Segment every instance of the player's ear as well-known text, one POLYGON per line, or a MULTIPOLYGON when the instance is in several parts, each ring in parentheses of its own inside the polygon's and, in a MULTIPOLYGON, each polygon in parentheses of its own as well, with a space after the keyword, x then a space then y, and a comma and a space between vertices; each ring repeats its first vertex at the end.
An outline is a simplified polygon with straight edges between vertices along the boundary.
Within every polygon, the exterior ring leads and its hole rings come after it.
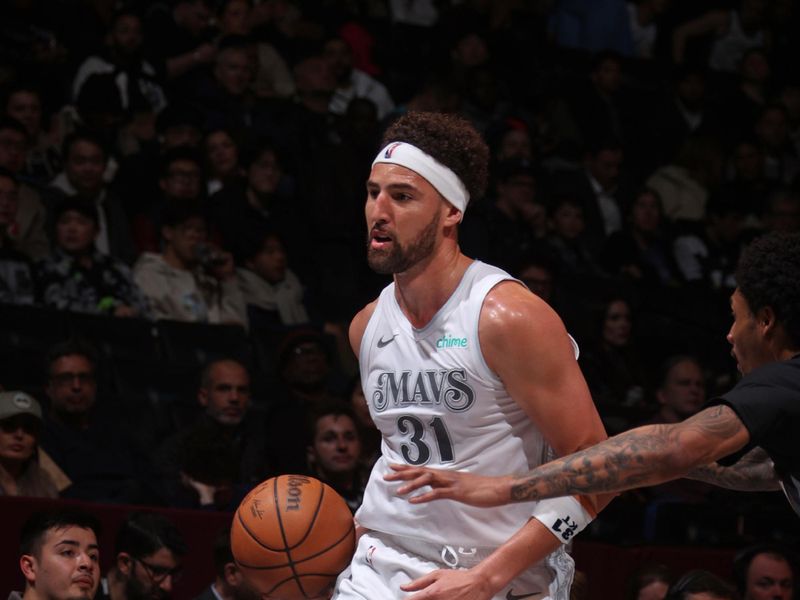
POLYGON ((463 217, 463 212, 450 203, 446 202, 447 211, 444 219, 444 223, 445 227, 455 227, 462 221, 463 217))

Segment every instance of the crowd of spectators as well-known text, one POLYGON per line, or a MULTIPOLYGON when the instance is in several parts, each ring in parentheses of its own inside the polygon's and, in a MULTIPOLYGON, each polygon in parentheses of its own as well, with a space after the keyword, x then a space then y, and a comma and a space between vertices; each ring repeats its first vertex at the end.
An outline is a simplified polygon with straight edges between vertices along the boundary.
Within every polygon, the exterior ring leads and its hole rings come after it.
MULTIPOLYGON (((736 381, 725 338, 735 262, 744 243, 765 231, 800 231, 800 70, 797 66, 799 10, 787 0, 734 0, 692 4, 666 0, 398 1, 209 0, 57 2, 14 0, 0 7, 0 308, 3 323, 0 410, 1 429, 25 440, 0 455, 0 493, 229 510, 255 482, 278 472, 307 472, 327 480, 357 507, 365 469, 378 451, 346 334, 348 321, 387 281, 368 270, 364 256, 363 187, 383 129, 402 113, 419 109, 464 115, 485 136, 492 152, 490 191, 467 209, 459 239, 465 254, 508 269, 556 309, 582 348, 579 360, 607 430, 612 434, 645 422, 676 422, 736 381)), ((586 532, 601 539, 733 543, 726 530, 755 537, 800 536, 799 531, 753 515, 786 504, 768 493, 721 498, 699 485, 676 485, 623 495, 586 532)))
MULTIPOLYGON (((169 599, 177 596, 178 588, 190 597, 180 586, 188 553, 200 551, 188 543, 181 530, 169 517, 155 512, 137 511, 129 513, 114 532, 113 548, 106 546, 108 537, 101 539, 101 523, 94 515, 72 508, 35 512, 22 524, 18 556, 23 590, 10 592, 9 600, 62 598, 66 597, 84 600, 135 600, 141 598, 169 599)), ((616 590, 616 596, 628 600, 793 600, 797 589, 798 565, 796 554, 783 544, 760 543, 742 547, 728 564, 713 572, 701 569, 676 572, 665 564, 645 561, 629 578, 626 590, 616 590)), ((246 579, 231 550, 230 527, 225 526, 215 532, 213 546, 204 550, 213 558, 213 567, 194 579, 194 600, 254 600, 261 597, 246 579)), ((588 600, 595 597, 582 572, 577 572, 569 596, 570 600, 588 600)))

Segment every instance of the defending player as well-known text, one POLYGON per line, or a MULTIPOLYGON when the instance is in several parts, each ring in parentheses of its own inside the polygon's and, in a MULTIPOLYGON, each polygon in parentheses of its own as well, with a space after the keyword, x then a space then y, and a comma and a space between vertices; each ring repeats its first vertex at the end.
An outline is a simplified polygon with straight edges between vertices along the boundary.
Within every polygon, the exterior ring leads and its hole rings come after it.
POLYGON ((588 496, 525 503, 489 512, 449 502, 413 506, 397 495, 397 485, 384 480, 391 464, 432 465, 490 475, 529 467, 594 444, 606 437, 575 358, 573 345, 556 313, 505 272, 462 255, 458 246, 458 226, 470 197, 480 196, 485 188, 488 152, 478 133, 463 119, 431 113, 411 113, 389 127, 367 183, 368 262, 375 271, 393 275, 393 282, 352 320, 350 342, 359 359, 365 394, 373 419, 383 435, 383 456, 375 465, 356 519, 363 531, 350 567, 340 576, 334 598, 342 600, 408 597, 410 591, 414 600, 567 599, 574 565, 562 546, 590 521, 605 501, 588 496))
POLYGON ((406 494, 429 484, 434 489, 411 498, 413 504, 440 498, 450 498, 478 506, 491 506, 578 493, 614 492, 655 484, 684 476, 733 489, 751 491, 783 489, 794 510, 800 515, 800 444, 796 443, 800 425, 800 236, 771 234, 754 241, 744 252, 736 273, 738 287, 730 298, 734 321, 727 337, 744 378, 730 391, 712 402, 710 407, 678 424, 645 426, 621 434, 591 448, 534 469, 525 476, 492 478, 400 466, 386 479, 409 481, 397 492, 406 494))

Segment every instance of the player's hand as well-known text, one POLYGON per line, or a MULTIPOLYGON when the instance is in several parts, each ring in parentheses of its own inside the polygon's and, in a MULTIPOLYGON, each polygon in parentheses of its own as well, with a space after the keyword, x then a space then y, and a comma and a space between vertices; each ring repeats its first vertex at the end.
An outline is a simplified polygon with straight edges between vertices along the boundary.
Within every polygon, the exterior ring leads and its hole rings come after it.
POLYGON ((409 600, 490 600, 497 592, 491 588, 489 580, 480 575, 475 569, 443 569, 431 572, 407 584, 400 586, 404 592, 420 592, 409 597, 409 600))
POLYGON ((433 469, 426 467, 413 467, 408 465, 390 464, 390 467, 396 472, 385 475, 387 481, 406 481, 396 492, 400 495, 409 494, 425 486, 430 486, 432 490, 407 498, 411 504, 418 504, 440 499, 449 499, 480 507, 493 507, 511 503, 511 483, 513 478, 509 476, 493 477, 481 476, 464 472, 433 469))

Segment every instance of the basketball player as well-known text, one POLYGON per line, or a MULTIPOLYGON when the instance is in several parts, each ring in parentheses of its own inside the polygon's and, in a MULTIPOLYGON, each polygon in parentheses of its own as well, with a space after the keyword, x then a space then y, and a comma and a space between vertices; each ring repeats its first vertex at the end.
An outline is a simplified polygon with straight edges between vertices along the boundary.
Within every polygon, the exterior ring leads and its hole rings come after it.
POLYGON ((711 406, 680 423, 645 426, 625 432, 595 446, 540 467, 521 477, 488 478, 398 465, 388 479, 409 481, 397 491, 405 495, 425 485, 435 488, 410 500, 415 504, 439 498, 453 499, 479 506, 492 506, 579 493, 615 492, 664 482, 683 476, 734 489, 749 491, 783 489, 793 509, 800 515, 800 444, 796 444, 800 425, 800 235, 770 234, 756 240, 744 251, 736 273, 737 287, 731 298, 733 323, 727 337, 743 377, 733 389, 711 402, 711 406))
POLYGON ((356 519, 361 534, 351 566, 340 576, 334 596, 338 600, 393 598, 464 600, 567 599, 574 565, 562 546, 590 521, 606 500, 583 496, 521 504, 488 512, 449 502, 413 506, 397 495, 398 484, 386 482, 390 464, 431 465, 489 475, 519 469, 595 444, 606 437, 575 358, 575 349, 559 318, 548 305, 503 271, 465 257, 458 248, 458 227, 470 198, 479 197, 485 188, 488 150, 477 132, 461 118, 431 113, 410 113, 388 128, 367 182, 368 263, 375 271, 393 275, 393 282, 355 317, 350 328, 351 344, 360 361, 361 377, 370 412, 383 437, 383 455, 375 465, 356 519))

